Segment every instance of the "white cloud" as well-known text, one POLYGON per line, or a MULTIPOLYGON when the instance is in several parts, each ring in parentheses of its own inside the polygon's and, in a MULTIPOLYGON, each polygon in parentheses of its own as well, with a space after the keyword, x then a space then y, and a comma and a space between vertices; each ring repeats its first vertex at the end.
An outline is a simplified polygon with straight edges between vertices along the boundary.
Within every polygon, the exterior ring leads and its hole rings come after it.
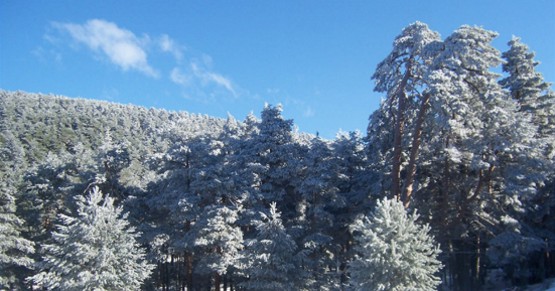
POLYGON ((193 62, 189 65, 191 66, 191 70, 194 76, 200 80, 203 85, 208 85, 212 84, 217 86, 222 87, 235 96, 236 96, 236 92, 232 83, 229 79, 217 73, 210 71, 207 69, 200 66, 197 63, 193 62))
MULTIPOLYGON (((218 73, 214 72, 210 68, 213 62, 212 58, 208 55, 204 53, 200 55, 199 60, 195 59, 189 60, 188 69, 184 72, 178 67, 173 68, 170 74, 171 81, 184 87, 189 87, 199 86, 204 88, 211 87, 217 87, 223 89, 235 97, 237 96, 237 92, 235 86, 231 80, 218 73)), ((175 58, 179 64, 183 58, 183 52, 184 48, 178 44, 166 34, 164 34, 159 39, 158 44, 163 52, 171 53, 175 58)))
MULTIPOLYGON (((192 52, 184 45, 175 40, 166 34, 152 37, 146 34, 139 37, 131 31, 120 27, 115 23, 99 19, 92 19, 82 24, 70 23, 53 23, 51 27, 58 32, 63 32, 64 36, 51 33, 45 34, 45 40, 55 46, 64 45, 65 34, 69 35, 73 41, 73 45, 83 45, 98 55, 125 71, 133 70, 155 78, 159 77, 159 72, 149 64, 148 59, 147 48, 154 48, 151 56, 155 60, 158 55, 163 53, 172 55, 175 61, 172 70, 168 72, 169 80, 185 89, 189 95, 194 95, 196 99, 216 100, 215 98, 222 96, 230 97, 237 97, 245 92, 227 77, 213 70, 213 60, 209 55, 201 52, 192 52)), ((37 56, 45 53, 37 50, 37 56)))
POLYGON ((183 58, 183 48, 180 46, 172 39, 168 36, 168 35, 164 34, 160 37, 159 41, 159 45, 162 51, 164 52, 171 53, 178 62, 180 62, 183 58))
POLYGON ((222 89, 226 92, 234 97, 237 97, 237 91, 235 86, 231 80, 209 69, 206 62, 208 56, 204 55, 202 60, 206 60, 200 63, 195 61, 191 61, 186 71, 182 71, 180 68, 176 67, 170 72, 170 79, 175 83, 190 89, 196 89, 200 87, 205 88, 222 89))
POLYGON ((191 77, 185 74, 183 74, 179 68, 175 68, 171 71, 170 75, 170 79, 175 83, 186 87, 191 85, 191 77))
POLYGON ((144 48, 146 41, 138 38, 130 31, 119 27, 113 23, 104 20, 95 19, 87 21, 84 25, 69 23, 54 23, 54 26, 69 33, 74 40, 85 45, 93 51, 103 53, 110 61, 124 70, 136 70, 152 77, 157 77, 158 73, 148 63, 147 58, 147 54, 144 48))

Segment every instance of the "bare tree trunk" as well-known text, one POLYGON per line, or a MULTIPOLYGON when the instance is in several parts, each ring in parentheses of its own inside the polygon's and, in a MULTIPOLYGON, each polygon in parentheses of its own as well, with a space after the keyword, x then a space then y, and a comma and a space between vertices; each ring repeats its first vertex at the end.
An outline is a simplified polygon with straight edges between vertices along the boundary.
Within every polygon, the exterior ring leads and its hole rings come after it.
POLYGON ((394 148, 392 162, 391 183, 392 183, 390 196, 397 198, 400 198, 401 190, 400 179, 401 181, 401 167, 402 145, 402 140, 404 133, 405 120, 406 102, 406 96, 405 89, 408 81, 411 76, 412 59, 406 65, 406 70, 402 80, 395 92, 395 96, 398 100, 397 113, 394 135, 394 148))
POLYGON ((407 168, 407 174, 404 183, 404 188, 402 194, 402 200, 406 209, 409 207, 413 190, 414 183, 416 172, 416 162, 417 160, 422 137, 423 125, 430 98, 430 93, 423 95, 417 118, 414 131, 409 161, 407 168))

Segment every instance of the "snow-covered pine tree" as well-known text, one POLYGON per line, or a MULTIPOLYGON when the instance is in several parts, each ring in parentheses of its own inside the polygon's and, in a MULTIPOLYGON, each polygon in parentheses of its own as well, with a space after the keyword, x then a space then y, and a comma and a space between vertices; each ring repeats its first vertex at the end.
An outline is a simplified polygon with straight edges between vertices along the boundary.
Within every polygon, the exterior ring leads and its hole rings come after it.
POLYGON ((333 142, 333 150, 334 162, 337 166, 334 170, 338 180, 336 185, 339 191, 337 202, 331 203, 330 211, 334 216, 334 222, 330 231, 334 240, 342 249, 333 257, 336 261, 336 266, 335 270, 339 273, 341 288, 348 284, 347 269, 347 265, 353 256, 353 251, 351 247, 353 243, 353 238, 349 228, 353 221, 361 214, 371 212, 373 198, 369 197, 369 193, 376 196, 378 192, 369 191, 372 177, 369 172, 368 156, 366 152, 366 147, 360 132, 357 131, 353 132, 339 132, 333 142))
MULTIPOLYGON (((149 209, 149 221, 145 226, 151 237, 165 237, 164 244, 155 244, 163 249, 156 249, 161 277, 165 279, 159 281, 162 287, 178 285, 191 289, 200 288, 210 288, 210 277, 223 280, 230 279, 226 274, 231 258, 237 251, 225 247, 233 241, 225 241, 226 237, 216 238, 219 232, 225 229, 231 231, 240 229, 233 222, 224 227, 225 222, 218 220, 219 211, 227 212, 226 217, 237 210, 233 205, 240 205, 240 192, 233 189, 233 181, 229 181, 233 172, 226 160, 233 150, 226 147, 235 145, 234 141, 227 145, 217 139, 213 139, 206 135, 190 139, 174 137, 175 143, 159 161, 158 171, 161 179, 150 185, 145 204, 149 209)), ((227 222, 238 218, 229 217, 227 222)), ((226 141, 233 141, 232 136, 226 141)), ((231 120, 229 126, 234 125, 231 120)))
POLYGON ((262 219, 256 227, 257 233, 256 238, 247 242, 244 252, 246 269, 244 271, 248 276, 248 280, 239 285, 248 290, 296 290, 296 278, 302 275, 298 273, 296 256, 298 247, 295 242, 286 231, 281 219, 281 214, 277 209, 276 202, 270 204, 269 215, 261 213, 262 219))
POLYGON ((272 106, 267 104, 261 113, 262 119, 258 126, 260 131, 252 137, 252 146, 250 149, 254 158, 253 162, 260 165, 256 170, 260 180, 260 186, 262 205, 271 201, 281 201, 285 200, 287 195, 291 195, 292 188, 291 181, 295 175, 296 163, 300 160, 295 158, 296 152, 293 143, 293 136, 292 132, 293 120, 284 119, 281 114, 282 110, 282 105, 272 106))
POLYGON ((33 260, 30 255, 34 253, 34 243, 24 238, 21 233, 24 221, 17 216, 15 210, 16 207, 15 200, 10 187, 6 185, 3 181, 0 181, 0 189, 3 189, 0 193, 0 290, 18 290, 18 285, 22 283, 22 278, 18 278, 18 275, 24 273, 22 270, 32 268, 33 260))
POLYGON ((128 146, 123 142, 118 142, 114 141, 109 131, 105 136, 103 141, 103 145, 100 147, 98 156, 96 158, 99 169, 96 179, 99 183, 95 184, 101 189, 102 192, 109 193, 116 199, 120 201, 126 198, 127 194, 120 180, 122 170, 128 167, 132 161, 128 146))
POLYGON ((215 204, 206 207, 193 228, 193 232, 195 236, 194 243, 200 255, 199 262, 195 271, 197 274, 213 276, 215 290, 220 290, 223 276, 229 271, 230 267, 238 265, 239 261, 239 253, 243 246, 243 234, 240 229, 236 224, 238 217, 238 213, 237 209, 232 209, 225 206, 215 204))
POLYGON ((535 53, 530 51, 527 45, 521 42, 521 38, 514 37, 508 42, 509 50, 503 53, 502 56, 506 61, 502 66, 504 72, 510 74, 499 82, 502 86, 510 91, 513 98, 519 101, 521 105, 521 110, 529 111, 535 108, 538 104, 538 98, 549 90, 550 84, 544 81, 542 74, 536 71, 535 69, 539 62, 534 60, 535 53))
POLYGON ((157 247, 152 249, 159 261, 158 270, 161 278, 157 283, 163 288, 173 285, 175 277, 170 274, 174 273, 173 266, 170 262, 172 258, 182 257, 183 265, 187 265, 186 278, 180 278, 184 281, 179 283, 191 287, 192 282, 193 250, 193 238, 189 235, 192 225, 202 210, 197 207, 200 202, 200 197, 191 191, 191 186, 195 169, 204 167, 201 161, 207 152, 205 142, 201 139, 173 136, 173 145, 163 154, 155 156, 152 160, 158 176, 157 181, 149 185, 143 203, 146 209, 146 213, 137 213, 133 215, 146 219, 141 226, 146 237, 155 238, 149 242, 157 247), (155 243, 163 240, 162 244, 155 243))
POLYGON ((28 224, 28 237, 40 245, 48 237, 48 233, 52 230, 57 215, 62 212, 68 215, 73 206, 72 202, 73 196, 77 193, 82 193, 86 188, 88 184, 94 182, 94 176, 92 164, 82 163, 79 160, 85 159, 90 151, 85 150, 83 151, 76 151, 74 155, 65 153, 60 156, 55 154, 48 154, 45 158, 43 162, 36 164, 25 173, 22 180, 20 197, 17 201, 17 209, 21 216, 28 224))
POLYGON ((548 161, 554 160, 555 156, 555 93, 551 88, 551 83, 545 81, 541 73, 536 71, 536 67, 540 63, 534 59, 535 55, 517 36, 508 43, 510 49, 501 55, 506 61, 503 65, 503 71, 509 74, 506 78, 502 79, 499 83, 506 89, 510 91, 512 97, 518 101, 521 110, 531 115, 532 122, 538 127, 538 131, 537 136, 541 141, 542 146, 545 150, 544 155, 548 161))
POLYGON ((22 231, 24 230, 24 221, 16 212, 16 192, 17 186, 20 182, 21 173, 25 166, 25 152, 17 139, 10 130, 9 119, 6 112, 6 100, 0 97, 0 290, 19 290, 23 281, 26 271, 33 265, 33 260, 31 256, 34 252, 34 243, 24 238, 22 231))
POLYGON ((428 184, 420 188, 431 198, 426 202, 422 201, 421 205, 432 204, 433 227, 441 234, 441 242, 449 252, 447 256, 455 260, 445 268, 449 277, 454 278, 454 283, 464 289, 474 289, 479 287, 486 266, 485 249, 488 240, 499 231, 501 219, 511 207, 518 208, 522 197, 533 193, 529 178, 535 179, 535 175, 523 176, 518 173, 523 168, 533 164, 533 127, 526 116, 518 112, 518 105, 498 83, 499 75, 491 70, 501 64, 500 52, 491 45, 498 33, 481 28, 464 25, 442 42, 440 54, 434 59, 433 70, 426 76, 430 89, 432 114, 428 116, 427 149, 423 154, 429 162, 424 164, 426 175, 420 178, 428 184), (475 254, 463 256, 456 254, 464 252, 475 254))
POLYGON ((534 60, 534 53, 515 36, 509 43, 509 50, 501 55, 506 61, 503 65, 503 70, 509 75, 499 82, 519 104, 519 113, 529 118, 533 126, 530 134, 533 141, 523 153, 518 155, 512 154, 513 160, 501 160, 505 164, 511 164, 510 171, 507 171, 505 187, 510 189, 505 204, 508 214, 501 216, 502 232, 498 233, 489 243, 487 254, 490 262, 487 280, 489 284, 493 279, 498 283, 505 279, 505 284, 524 284, 544 278, 548 273, 549 257, 554 248, 549 242, 555 239, 555 231, 549 223, 552 210, 555 206, 555 199, 551 184, 554 178, 555 136, 555 95, 551 89, 551 84, 544 81, 542 74, 534 69, 540 63, 534 60), (493 278, 501 274, 503 278, 493 278))
POLYGON ((430 234, 430 227, 426 225, 420 225, 417 221, 418 217, 416 213, 408 214, 400 200, 384 198, 378 201, 376 208, 371 216, 363 216, 356 220, 350 227, 355 239, 355 251, 359 254, 350 264, 351 285, 354 290, 370 290, 374 291, 385 290, 435 290, 441 281, 437 274, 442 266, 437 257, 441 251, 430 234))
POLYGON ((285 227, 290 229, 299 215, 297 208, 301 201, 301 195, 298 195, 296 187, 299 183, 302 156, 300 146, 294 141, 293 126, 293 121, 284 118, 281 114, 282 105, 272 106, 267 104, 261 113, 262 120, 258 123, 249 116, 246 127, 249 134, 245 139, 239 143, 240 149, 233 158, 235 179, 242 188, 238 194, 246 193, 241 224, 249 225, 243 229, 246 238, 251 238, 255 236, 253 222, 261 217, 259 215, 271 201, 277 201, 285 227))
POLYGON ((145 254, 136 241, 139 235, 126 219, 126 214, 122 214, 122 207, 114 207, 114 199, 108 196, 103 199, 103 194, 95 186, 87 196, 76 195, 77 213, 75 217, 60 214, 57 230, 52 233, 52 243, 43 246, 43 261, 40 265, 40 272, 28 279, 36 285, 54 290, 138 290, 145 279, 149 277, 154 266, 145 261, 145 254))
MULTIPOLYGON (((377 114, 372 114, 368 132, 370 143, 379 153, 376 157, 387 160, 384 164, 392 166, 385 171, 378 171, 389 175, 389 179, 383 174, 379 175, 380 190, 392 197, 401 197, 405 206, 409 206, 413 190, 418 154, 424 119, 428 106, 430 96, 426 91, 426 80, 423 78, 428 70, 436 51, 434 45, 440 41, 440 37, 438 33, 429 29, 425 23, 416 22, 406 26, 398 37, 394 40, 392 52, 382 61, 378 65, 372 77, 376 82, 375 91, 385 93, 386 98, 377 114), (402 171, 407 174, 401 175, 402 171)), ((375 159, 374 163, 379 164, 383 162, 375 159)))
MULTIPOLYGON (((370 211, 368 192, 371 183, 368 180, 369 170, 368 154, 364 151, 367 149, 360 132, 356 131, 354 132, 339 132, 332 144, 333 149, 334 161, 337 167, 336 174, 337 174, 339 193, 346 201, 346 205, 339 203, 334 203, 333 205, 340 208, 344 206, 349 208, 347 215, 351 216, 354 213, 360 213, 370 211)), ((376 196, 379 192, 370 191, 376 196)), ((345 212, 340 209, 336 209, 340 213, 345 212)))
POLYGON ((184 219, 181 225, 191 224, 190 232, 185 229, 185 236, 176 235, 177 241, 181 242, 184 246, 175 246, 186 251, 186 259, 193 260, 192 266, 187 266, 189 272, 194 272, 195 283, 188 282, 190 288, 210 288, 213 282, 216 291, 220 289, 220 283, 226 283, 230 278, 228 274, 229 268, 234 265, 239 251, 242 247, 242 234, 239 228, 235 223, 237 219, 237 209, 234 205, 235 200, 234 193, 227 190, 227 174, 224 170, 226 155, 225 145, 218 139, 212 139, 207 136, 190 141, 191 160, 189 175, 188 197, 183 196, 180 202, 182 215, 189 216, 191 220, 184 219), (191 259, 187 257, 190 251, 191 259))
POLYGON ((335 220, 335 216, 331 211, 345 207, 346 203, 343 197, 338 194, 338 185, 341 179, 338 166, 334 157, 330 141, 323 140, 316 136, 310 142, 310 149, 303 160, 302 180, 298 187, 299 194, 302 195, 302 201, 299 205, 299 215, 297 219, 302 235, 298 240, 300 245, 304 246, 306 257, 302 264, 305 270, 310 273, 304 285, 309 289, 330 290, 339 290, 340 276, 339 270, 329 271, 336 268, 341 247, 332 237, 333 231, 341 227, 340 222, 335 220))

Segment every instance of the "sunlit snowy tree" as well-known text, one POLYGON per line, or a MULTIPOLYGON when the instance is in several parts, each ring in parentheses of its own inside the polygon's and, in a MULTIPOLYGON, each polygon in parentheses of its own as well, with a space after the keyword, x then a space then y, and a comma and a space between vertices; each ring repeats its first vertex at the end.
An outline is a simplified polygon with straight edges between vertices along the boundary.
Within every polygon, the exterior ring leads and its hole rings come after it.
POLYGON ((469 284, 463 288, 477 288, 479 279, 486 266, 485 253, 486 242, 501 232, 503 217, 517 218, 525 212, 524 205, 534 197, 542 178, 539 152, 541 148, 535 138, 536 127, 527 115, 520 111, 517 103, 498 83, 499 75, 491 70, 502 63, 500 52, 490 44, 498 34, 479 27, 462 26, 443 42, 441 53, 434 59, 434 69, 428 76, 432 96, 431 105, 434 115, 428 116, 429 123, 434 125, 428 133, 428 150, 424 154, 430 162, 425 166, 429 183, 423 190, 433 198, 428 201, 435 206, 434 215, 436 219, 433 224, 442 235, 442 241, 456 257, 456 252, 473 252, 473 256, 458 256, 457 263, 449 266, 449 271, 455 271, 460 284, 469 284))
POLYGON ((392 52, 382 61, 378 65, 372 77, 376 82, 375 91, 385 93, 386 97, 380 113, 372 115, 368 132, 371 144, 376 145, 381 153, 376 157, 387 160, 386 164, 392 166, 385 171, 390 178, 382 177, 378 180, 381 188, 385 187, 388 194, 392 197, 400 197, 406 206, 409 206, 413 190, 424 119, 428 106, 430 95, 426 90, 426 81, 425 77, 436 53, 435 46, 440 40, 439 34, 429 29, 425 23, 416 22, 404 28, 400 35, 394 40, 392 52), (401 172, 405 173, 403 178, 401 172))
POLYGON ((395 199, 384 199, 377 202, 376 208, 371 216, 363 216, 355 221, 350 227, 356 241, 355 250, 359 254, 350 264, 351 284, 354 290, 435 290, 441 281, 437 274, 442 266, 437 257, 441 251, 430 234, 430 227, 426 225, 420 225, 417 221, 418 217, 416 213, 408 214, 401 202, 395 199))
POLYGON ((40 272, 29 279, 36 285, 55 290, 138 290, 145 279, 149 277, 153 266, 146 262, 144 252, 136 241, 138 235, 133 227, 129 226, 121 207, 115 207, 113 198, 107 196, 103 199, 103 195, 96 187, 91 190, 87 196, 76 196, 78 214, 74 217, 60 214, 56 232, 52 232, 52 243, 43 246, 43 261, 40 265, 40 272))
POLYGON ((507 61, 503 65, 503 71, 510 74, 499 82, 502 86, 510 91, 513 98, 519 101, 523 110, 527 111, 532 109, 539 104, 538 99, 549 90, 550 84, 544 81, 542 74, 535 70, 539 62, 534 59, 535 53, 530 51, 527 45, 521 42, 521 38, 513 37, 508 44, 510 49, 501 55, 507 61))
POLYGON ((261 194, 260 199, 265 203, 272 201, 283 201, 287 195, 290 195, 292 190, 291 180, 294 176, 298 159, 295 159, 295 151, 292 132, 293 121, 284 119, 281 113, 282 109, 282 105, 274 106, 266 105, 261 114, 262 119, 259 125, 259 132, 251 139, 252 145, 251 150, 254 157, 254 163, 259 165, 257 173, 259 175, 260 183, 259 187, 261 194))
POLYGON ((555 93, 551 88, 551 83, 545 81, 541 73, 536 71, 536 67, 540 63, 534 59, 535 55, 518 37, 514 37, 508 44, 510 49, 501 55, 506 61, 503 65, 503 71, 510 74, 499 82, 502 86, 510 91, 512 97, 517 100, 520 106, 520 110, 530 114, 533 123, 538 126, 538 132, 537 137, 542 139, 542 145, 545 149, 544 154, 548 160, 553 160, 555 156, 555 93))

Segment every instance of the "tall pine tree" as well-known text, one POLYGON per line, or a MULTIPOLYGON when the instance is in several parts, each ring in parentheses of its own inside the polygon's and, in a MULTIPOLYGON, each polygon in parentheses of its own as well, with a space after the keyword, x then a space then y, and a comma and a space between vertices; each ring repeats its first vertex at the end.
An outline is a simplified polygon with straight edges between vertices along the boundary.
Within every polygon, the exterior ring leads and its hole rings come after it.
POLYGON ((440 40, 439 33, 430 30, 426 24, 420 22, 416 22, 406 27, 394 41, 392 51, 383 61, 379 63, 372 78, 376 84, 374 91, 386 93, 386 99, 382 104, 380 113, 372 115, 368 133, 371 144, 378 146, 380 153, 378 157, 386 159, 391 166, 387 170, 389 177, 381 177, 378 181, 385 192, 391 197, 400 197, 407 208, 410 203, 413 191, 417 160, 420 147, 424 119, 430 99, 430 95, 426 90, 426 75, 435 53, 434 46, 440 40))

